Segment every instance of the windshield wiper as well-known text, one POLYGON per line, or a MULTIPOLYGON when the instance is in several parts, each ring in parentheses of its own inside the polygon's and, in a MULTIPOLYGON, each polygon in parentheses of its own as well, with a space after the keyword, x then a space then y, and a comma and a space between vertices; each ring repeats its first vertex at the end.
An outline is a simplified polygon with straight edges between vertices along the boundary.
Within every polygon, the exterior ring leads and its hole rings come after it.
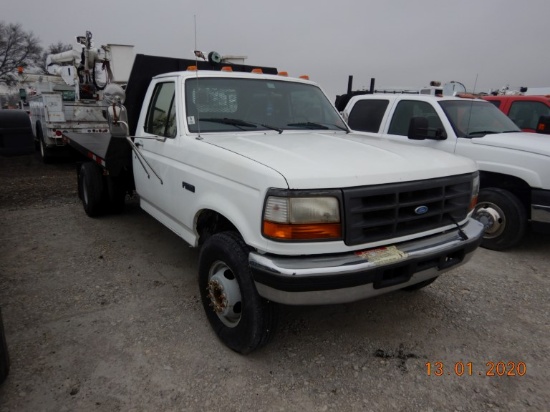
POLYGON ((326 126, 318 123, 310 122, 301 122, 299 123, 292 123, 288 124, 288 126, 297 127, 301 127, 311 129, 318 129, 327 130, 330 128, 326 126))
POLYGON ((198 120, 202 121, 218 123, 231 125, 239 128, 244 131, 243 127, 250 127, 254 128, 258 127, 256 125, 239 119, 227 118, 201 118, 198 120))
POLYGON ((277 131, 281 134, 283 130, 279 128, 269 125, 246 121, 240 119, 228 118, 200 118, 200 121, 212 122, 231 125, 235 126, 245 131, 244 127, 257 128, 258 125, 263 127, 269 129, 277 131))
POLYGON ((489 134, 496 134, 501 132, 495 131, 491 131, 481 130, 479 131, 475 131, 468 133, 467 137, 472 137, 475 135, 479 135, 483 136, 489 134))
MULTIPOLYGON (((292 123, 288 124, 288 126, 297 127, 301 127, 311 129, 315 129, 328 130, 331 128, 328 126, 323 124, 312 122, 301 122, 299 123, 292 123)), ((347 134, 350 131, 346 128, 336 124, 330 124, 330 126, 332 126, 336 128, 341 130, 346 131, 347 134)))

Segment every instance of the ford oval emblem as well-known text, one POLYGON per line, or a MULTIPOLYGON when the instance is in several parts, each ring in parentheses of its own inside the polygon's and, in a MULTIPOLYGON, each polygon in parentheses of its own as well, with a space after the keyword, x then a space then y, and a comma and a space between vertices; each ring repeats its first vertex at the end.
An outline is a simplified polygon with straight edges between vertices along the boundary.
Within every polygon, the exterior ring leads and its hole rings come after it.
POLYGON ((422 205, 424 206, 419 206, 414 210, 417 215, 421 215, 427 213, 429 209, 427 208, 429 207, 422 205))

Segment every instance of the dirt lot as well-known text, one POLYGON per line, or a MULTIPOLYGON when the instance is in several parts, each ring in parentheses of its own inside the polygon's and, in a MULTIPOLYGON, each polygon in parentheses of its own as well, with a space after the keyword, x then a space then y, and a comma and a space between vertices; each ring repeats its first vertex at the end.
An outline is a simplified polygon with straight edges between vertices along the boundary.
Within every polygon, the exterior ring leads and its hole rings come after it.
POLYGON ((36 411, 201 410, 212 411, 369 411, 390 410, 415 411, 497 411, 548 410, 550 403, 550 263, 548 235, 530 234, 519 248, 503 253, 480 249, 469 264, 445 275, 426 289, 415 293, 399 292, 352 304, 318 307, 283 307, 278 335, 267 347, 244 358, 221 345, 210 329, 200 303, 196 278, 198 253, 140 209, 136 199, 129 201, 126 214, 88 219, 77 199, 74 166, 69 162, 43 166, 35 156, 13 158, 0 158, 0 298, 12 362, 10 376, 0 388, 0 411, 36 411))

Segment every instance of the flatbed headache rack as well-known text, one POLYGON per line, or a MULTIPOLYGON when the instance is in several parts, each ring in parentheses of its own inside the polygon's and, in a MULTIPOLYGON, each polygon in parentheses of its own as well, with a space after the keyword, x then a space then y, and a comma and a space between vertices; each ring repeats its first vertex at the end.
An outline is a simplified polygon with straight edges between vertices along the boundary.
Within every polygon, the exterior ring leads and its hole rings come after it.
MULTIPOLYGON (((234 72, 250 72, 254 69, 259 68, 266 74, 277 74, 278 70, 272 67, 252 66, 248 65, 224 63, 215 64, 208 61, 163 57, 137 54, 132 68, 126 88, 126 99, 124 105, 127 112, 130 138, 135 135, 137 123, 141 110, 144 98, 151 80, 155 76, 164 73, 184 71, 190 66, 196 66, 198 70, 212 70, 219 71, 223 67, 229 66, 234 72)), ((132 149, 126 138, 113 136, 109 133, 96 133, 92 134, 67 132, 63 134, 64 141, 72 148, 85 157, 94 161, 104 168, 108 170, 110 175, 117 176, 123 171, 131 173, 132 167, 131 155, 132 149)))
POLYGON ((346 94, 336 96, 335 105, 336 109, 340 112, 342 112, 352 97, 360 95, 379 93, 390 94, 420 94, 419 90, 410 90, 402 89, 404 90, 388 89, 375 89, 375 79, 371 77, 369 89, 365 90, 358 90, 354 91, 352 90, 353 76, 350 75, 348 79, 348 86, 346 94))

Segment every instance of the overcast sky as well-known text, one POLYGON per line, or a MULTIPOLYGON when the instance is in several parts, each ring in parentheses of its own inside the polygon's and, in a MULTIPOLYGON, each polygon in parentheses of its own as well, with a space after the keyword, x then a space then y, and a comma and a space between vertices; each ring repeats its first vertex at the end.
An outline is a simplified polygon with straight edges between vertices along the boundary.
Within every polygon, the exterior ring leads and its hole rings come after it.
POLYGON ((136 53, 185 58, 193 58, 192 52, 195 47, 194 20, 196 15, 198 49, 207 52, 215 50, 221 54, 247 55, 246 64, 272 66, 288 71, 291 76, 307 74, 322 86, 332 100, 346 90, 348 75, 354 75, 354 89, 368 87, 371 77, 376 78, 376 87, 421 87, 433 80, 462 82, 469 90, 482 91, 508 86, 550 87, 550 57, 548 29, 550 14, 550 0, 283 0, 269 2, 241 0, 157 0, 151 1, 117 0, 71 1, 55 0, 41 1, 18 0, 2 2, 0 20, 9 23, 20 23, 40 38, 44 47, 57 42, 74 43, 74 37, 92 31, 95 45, 110 43, 134 45, 136 53))

